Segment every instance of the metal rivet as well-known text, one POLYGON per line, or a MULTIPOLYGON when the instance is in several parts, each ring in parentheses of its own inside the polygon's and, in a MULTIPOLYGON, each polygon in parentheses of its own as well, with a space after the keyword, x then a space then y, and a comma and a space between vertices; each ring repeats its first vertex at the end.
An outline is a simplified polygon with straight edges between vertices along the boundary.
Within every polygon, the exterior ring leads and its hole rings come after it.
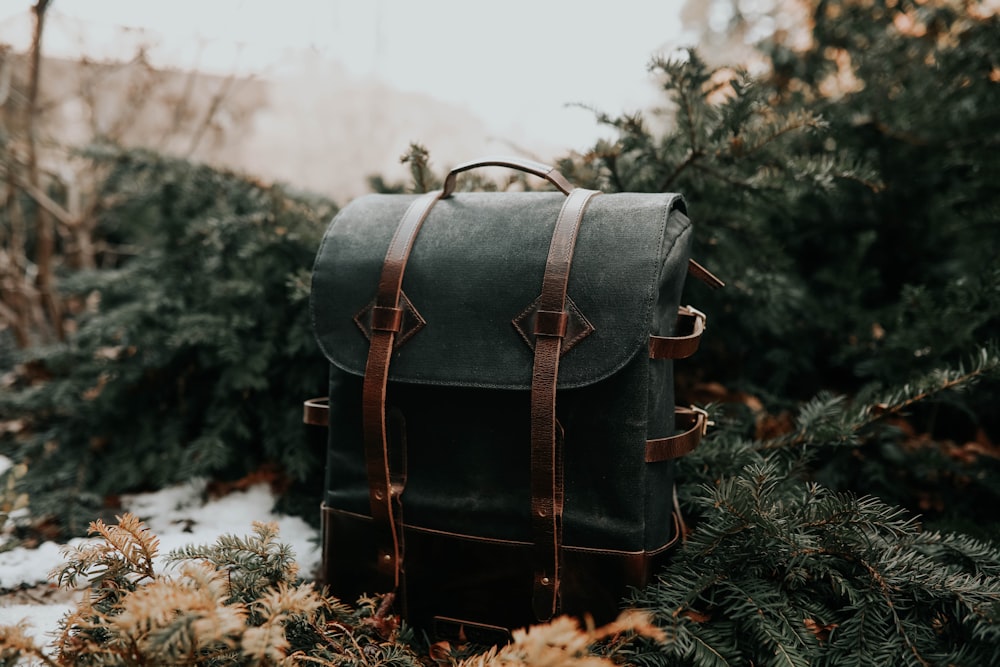
POLYGON ((546 511, 543 509, 539 509, 538 512, 538 516, 543 517, 543 519, 546 515, 546 511))
POLYGON ((382 559, 386 562, 391 562, 392 558, 393 557, 389 554, 385 554, 382 559))
POLYGON ((550 583, 550 579, 547 577, 543 577, 541 580, 541 584, 547 587, 550 583))
POLYGON ((375 498, 380 501, 384 499, 384 492, 381 490, 376 490, 374 494, 375 498))

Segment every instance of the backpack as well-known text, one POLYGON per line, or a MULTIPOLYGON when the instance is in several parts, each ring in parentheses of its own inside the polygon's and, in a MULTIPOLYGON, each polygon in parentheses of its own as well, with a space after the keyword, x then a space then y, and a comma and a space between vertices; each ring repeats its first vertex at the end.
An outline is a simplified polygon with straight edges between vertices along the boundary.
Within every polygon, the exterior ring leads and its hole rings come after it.
POLYGON ((689 258, 692 234, 683 199, 677 194, 602 193, 573 187, 552 167, 519 158, 487 158, 451 169, 441 190, 422 195, 374 194, 356 199, 337 214, 325 233, 313 270, 310 304, 316 337, 329 366, 329 397, 305 402, 305 421, 328 426, 326 477, 322 506, 323 578, 333 594, 350 602, 365 594, 392 593, 399 614, 437 637, 495 643, 510 629, 565 613, 610 621, 628 587, 646 585, 677 537, 673 507, 674 459, 696 448, 707 427, 707 413, 697 408, 675 408, 672 360, 693 354, 704 330, 705 315, 679 303, 688 272, 717 287, 721 282, 689 258), (454 192, 459 173, 483 166, 510 167, 544 178, 560 192, 454 192))

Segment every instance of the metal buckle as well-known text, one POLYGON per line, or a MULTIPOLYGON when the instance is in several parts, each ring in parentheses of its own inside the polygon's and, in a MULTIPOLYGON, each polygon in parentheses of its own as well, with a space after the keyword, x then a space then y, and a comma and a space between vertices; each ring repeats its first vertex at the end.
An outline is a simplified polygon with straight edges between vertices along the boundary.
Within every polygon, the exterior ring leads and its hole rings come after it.
POLYGON ((703 416, 703 423, 701 433, 703 437, 707 435, 709 426, 715 426, 715 422, 710 420, 709 419, 709 413, 705 410, 693 405, 689 407, 695 414, 703 416))
POLYGON ((707 315, 703 312, 696 308, 690 305, 685 305, 684 308, 688 311, 694 316, 702 321, 703 328, 707 328, 707 315))

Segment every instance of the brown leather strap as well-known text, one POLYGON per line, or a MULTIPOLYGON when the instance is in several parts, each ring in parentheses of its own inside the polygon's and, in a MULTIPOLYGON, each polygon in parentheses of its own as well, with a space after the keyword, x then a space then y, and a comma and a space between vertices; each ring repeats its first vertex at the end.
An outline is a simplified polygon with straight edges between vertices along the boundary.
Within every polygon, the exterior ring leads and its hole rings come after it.
POLYGON ((691 258, 688 265, 688 273, 693 277, 701 281, 711 288, 716 289, 724 287, 725 283, 703 266, 691 258))
POLYGON ((706 325, 706 317, 704 313, 690 306, 684 306, 678 309, 677 330, 689 330, 691 333, 678 336, 659 336, 651 335, 649 341, 649 357, 653 359, 682 359, 692 356, 697 350, 706 325))
POLYGON ((575 188, 571 191, 557 218, 545 267, 537 317, 534 329, 535 343, 531 390, 531 470, 530 474, 532 531, 534 555, 533 608, 538 621, 550 620, 557 611, 560 582, 560 553, 562 541, 562 521, 564 492, 555 411, 559 358, 566 327, 566 290, 578 229, 589 201, 599 192, 575 188))
POLYGON ((681 433, 668 437, 650 440, 646 441, 645 462, 650 463, 659 462, 677 458, 686 455, 698 447, 710 424, 707 412, 698 408, 687 408, 677 407, 675 411, 675 423, 677 428, 684 429, 681 433))
POLYGON ((405 212, 389 245, 383 266, 372 315, 370 346, 363 383, 362 408, 364 445, 371 511, 376 531, 378 570, 382 579, 380 593, 399 588, 402 561, 402 534, 398 508, 402 485, 394 483, 390 473, 385 404, 389 368, 396 333, 400 327, 402 310, 399 303, 403 276, 408 258, 419 229, 441 194, 439 190, 418 197, 405 212))
POLYGON ((329 397, 321 397, 304 401, 303 406, 303 423, 318 426, 328 426, 329 418, 329 397))

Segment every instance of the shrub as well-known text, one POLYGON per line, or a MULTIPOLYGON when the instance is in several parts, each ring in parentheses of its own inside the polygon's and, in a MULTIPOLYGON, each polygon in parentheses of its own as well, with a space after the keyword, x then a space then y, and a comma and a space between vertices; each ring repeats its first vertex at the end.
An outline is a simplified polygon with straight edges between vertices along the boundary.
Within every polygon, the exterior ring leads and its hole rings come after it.
POLYGON ((104 192, 120 203, 103 215, 99 232, 117 246, 137 247, 136 255, 114 268, 65 276, 62 284, 76 304, 75 333, 66 344, 28 350, 0 401, 0 411, 20 420, 18 434, 5 433, 8 454, 28 468, 17 484, 28 494, 34 515, 56 517, 70 533, 79 533, 111 495, 156 488, 195 476, 238 478, 269 464, 279 466, 268 475, 283 485, 311 479, 309 494, 316 494, 323 453, 309 445, 301 425, 300 400, 324 393, 326 370, 311 333, 306 301, 310 269, 320 236, 335 208, 328 201, 292 194, 280 186, 265 186, 247 177, 145 152, 95 153, 93 158, 112 167, 104 192))

